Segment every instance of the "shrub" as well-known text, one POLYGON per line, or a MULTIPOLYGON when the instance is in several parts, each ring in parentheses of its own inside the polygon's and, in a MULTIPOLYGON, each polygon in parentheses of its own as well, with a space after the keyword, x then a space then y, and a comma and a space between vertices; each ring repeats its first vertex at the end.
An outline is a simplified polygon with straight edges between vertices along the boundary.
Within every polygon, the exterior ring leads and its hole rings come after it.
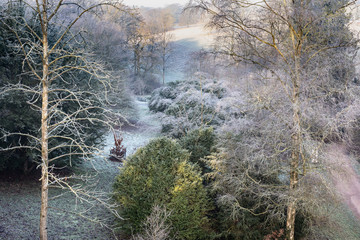
POLYGON ((126 234, 138 233, 142 231, 141 224, 150 215, 154 205, 162 205, 172 213, 168 220, 172 224, 171 232, 172 239, 202 239, 205 235, 205 227, 207 223, 207 219, 206 214, 209 209, 209 202, 207 198, 206 192, 202 184, 203 179, 197 167, 189 162, 189 153, 174 141, 166 138, 161 138, 152 141, 146 146, 140 149, 126 161, 118 176, 114 185, 114 199, 120 205, 119 214, 126 220, 120 224, 122 229, 126 234))
POLYGON ((147 73, 140 77, 140 76, 137 77, 130 82, 130 87, 133 92, 138 95, 142 95, 149 94, 155 89, 161 86, 161 85, 158 78, 153 74, 149 73, 147 73))
POLYGON ((196 73, 191 79, 184 81, 171 83, 167 86, 158 89, 153 93, 149 102, 149 109, 154 112, 158 113, 161 118, 162 124, 162 131, 168 135, 178 138, 184 136, 188 132, 203 126, 212 126, 215 128, 222 125, 228 120, 241 118, 243 115, 239 108, 243 105, 242 94, 237 91, 231 90, 231 86, 228 86, 225 81, 219 81, 211 78, 207 75, 202 73, 196 73))
POLYGON ((200 160, 203 158, 211 154, 213 148, 215 144, 215 136, 213 128, 208 128, 204 129, 200 128, 201 129, 197 129, 190 132, 185 136, 181 138, 179 142, 182 147, 187 150, 191 153, 189 160, 193 163, 195 163, 199 164, 201 168, 203 173, 207 172, 208 170, 205 163, 200 160))

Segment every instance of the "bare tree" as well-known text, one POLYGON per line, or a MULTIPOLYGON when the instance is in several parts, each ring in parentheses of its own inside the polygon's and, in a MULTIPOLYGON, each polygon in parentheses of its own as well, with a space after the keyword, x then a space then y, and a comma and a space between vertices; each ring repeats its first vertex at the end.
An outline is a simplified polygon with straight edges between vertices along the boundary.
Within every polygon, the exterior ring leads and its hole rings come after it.
POLYGON ((65 188, 69 188, 80 200, 99 203, 109 206, 106 202, 103 195, 87 191, 82 188, 72 186, 63 178, 59 177, 53 172, 54 168, 53 163, 60 159, 67 159, 71 162, 72 157, 90 158, 96 153, 100 151, 95 143, 89 143, 88 139, 93 137, 84 129, 95 128, 105 125, 111 127, 111 120, 109 111, 103 107, 107 104, 106 92, 111 88, 110 77, 101 65, 94 60, 83 48, 80 35, 72 33, 71 29, 85 13, 94 13, 104 7, 114 7, 120 10, 126 9, 121 3, 113 1, 97 1, 91 4, 80 1, 70 1, 59 0, 55 1, 37 0, 33 2, 19 1, 28 6, 30 13, 36 16, 35 24, 31 24, 26 21, 18 23, 32 36, 24 39, 17 30, 7 25, 6 21, 1 20, 14 34, 18 41, 18 48, 24 57, 24 64, 29 68, 32 75, 39 83, 34 87, 20 83, 8 85, 0 90, 0 94, 4 96, 11 91, 21 91, 32 94, 32 98, 28 102, 33 108, 41 113, 41 119, 40 136, 33 136, 19 132, 15 133, 9 133, 5 132, 3 138, 13 135, 18 135, 30 139, 28 145, 10 146, 2 150, 12 150, 20 148, 29 148, 38 151, 40 158, 41 180, 40 240, 47 239, 48 190, 51 185, 55 185, 65 188), (52 28, 57 27, 60 19, 62 23, 58 34, 54 34, 52 28))
POLYGON ((159 34, 160 38, 160 42, 159 46, 161 63, 161 68, 162 80, 163 86, 165 83, 165 74, 167 69, 168 63, 169 58, 171 57, 172 49, 172 45, 173 35, 167 32, 167 30, 164 30, 159 34))
POLYGON ((154 9, 149 11, 145 15, 145 19, 147 26, 151 33, 155 38, 158 46, 157 46, 159 53, 160 59, 160 63, 161 67, 160 68, 162 79, 163 84, 165 84, 165 72, 167 67, 168 61, 172 51, 172 45, 171 43, 173 39, 173 35, 169 32, 172 28, 174 24, 175 20, 174 16, 171 14, 170 9, 154 9))
POLYGON ((139 234, 134 237, 133 236, 133 240, 164 240, 169 239, 170 231, 171 228, 168 222, 167 222, 171 214, 171 212, 167 211, 166 208, 155 205, 152 210, 151 214, 147 217, 143 224, 144 232, 143 234, 139 234))
MULTIPOLYGON (((225 0, 215 1, 196 0, 193 7, 203 10, 211 16, 210 25, 222 31, 222 53, 232 57, 235 62, 243 62, 258 65, 258 80, 254 90, 254 100, 259 108, 257 118, 263 118, 266 111, 271 117, 267 121, 280 122, 284 123, 276 134, 273 130, 273 138, 269 139, 267 146, 274 146, 272 151, 278 158, 286 160, 280 166, 288 166, 288 172, 289 186, 286 205, 287 211, 286 223, 287 239, 294 240, 294 227, 296 214, 300 196, 299 187, 308 174, 309 159, 304 148, 306 137, 315 137, 318 130, 311 127, 307 118, 310 110, 320 106, 324 107, 324 103, 329 96, 337 98, 335 86, 344 89, 349 76, 341 75, 336 75, 336 73, 349 71, 345 67, 339 71, 334 71, 334 65, 326 66, 330 61, 329 56, 339 59, 339 55, 350 58, 356 42, 346 25, 346 8, 357 1, 287 1, 267 0, 255 1, 241 0, 231 1, 225 0), (278 89, 282 89, 275 96, 270 92, 278 89), (348 51, 349 55, 338 54, 345 49, 348 51), (321 105, 317 99, 322 99, 321 105), (326 75, 329 71, 333 73, 326 75)), ((331 121, 325 124, 330 129, 326 133, 322 132, 319 139, 323 142, 338 129, 331 121)), ((264 151, 258 148, 258 152, 264 158, 264 151)))

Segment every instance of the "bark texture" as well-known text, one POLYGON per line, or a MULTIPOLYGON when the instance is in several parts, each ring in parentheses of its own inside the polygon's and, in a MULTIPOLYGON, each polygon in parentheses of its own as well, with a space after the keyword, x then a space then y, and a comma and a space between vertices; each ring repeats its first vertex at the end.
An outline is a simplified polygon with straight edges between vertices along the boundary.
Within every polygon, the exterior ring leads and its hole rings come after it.
POLYGON ((48 35, 47 28, 48 30, 47 16, 47 1, 43 0, 43 10, 40 19, 43 36, 42 35, 43 52, 42 67, 43 71, 42 80, 42 100, 41 123, 41 153, 42 163, 41 167, 42 169, 41 182, 42 180, 41 189, 41 200, 40 223, 40 240, 47 240, 47 222, 48 200, 48 191, 49 177, 48 170, 49 172, 48 143, 48 93, 49 59, 48 39, 48 35))

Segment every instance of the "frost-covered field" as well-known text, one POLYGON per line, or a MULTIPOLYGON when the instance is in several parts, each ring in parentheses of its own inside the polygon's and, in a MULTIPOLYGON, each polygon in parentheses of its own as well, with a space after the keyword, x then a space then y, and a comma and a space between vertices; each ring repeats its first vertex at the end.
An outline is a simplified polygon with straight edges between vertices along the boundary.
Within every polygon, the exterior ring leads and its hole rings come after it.
POLYGON ((186 28, 179 28, 175 30, 168 32, 173 35, 173 50, 172 55, 169 60, 169 69, 165 75, 165 82, 171 82, 179 80, 183 80, 186 76, 186 72, 184 70, 189 63, 190 58, 192 53, 199 50, 203 49, 211 48, 214 43, 215 35, 210 29, 206 29, 204 25, 196 25, 186 28))
POLYGON ((207 28, 203 25, 195 25, 185 28, 179 28, 169 32, 171 34, 174 36, 174 41, 180 41, 189 40, 193 42, 197 43, 197 45, 202 47, 204 48, 208 48, 212 46, 214 42, 215 32, 214 32, 207 28))

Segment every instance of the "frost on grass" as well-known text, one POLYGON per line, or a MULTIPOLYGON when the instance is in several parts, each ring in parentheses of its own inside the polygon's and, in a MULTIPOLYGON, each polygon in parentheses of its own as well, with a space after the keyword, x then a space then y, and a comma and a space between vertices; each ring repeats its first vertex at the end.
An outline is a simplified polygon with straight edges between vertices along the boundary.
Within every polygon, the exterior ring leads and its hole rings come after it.
POLYGON ((244 104, 243 98, 241 93, 233 89, 226 82, 215 79, 204 73, 198 72, 188 80, 171 83, 167 86, 157 89, 153 94, 149 102, 149 107, 151 111, 156 112, 161 120, 162 126, 162 132, 175 137, 179 137, 194 129, 205 126, 213 126, 215 129, 220 126, 229 121, 241 118, 243 114, 241 110, 244 104))

